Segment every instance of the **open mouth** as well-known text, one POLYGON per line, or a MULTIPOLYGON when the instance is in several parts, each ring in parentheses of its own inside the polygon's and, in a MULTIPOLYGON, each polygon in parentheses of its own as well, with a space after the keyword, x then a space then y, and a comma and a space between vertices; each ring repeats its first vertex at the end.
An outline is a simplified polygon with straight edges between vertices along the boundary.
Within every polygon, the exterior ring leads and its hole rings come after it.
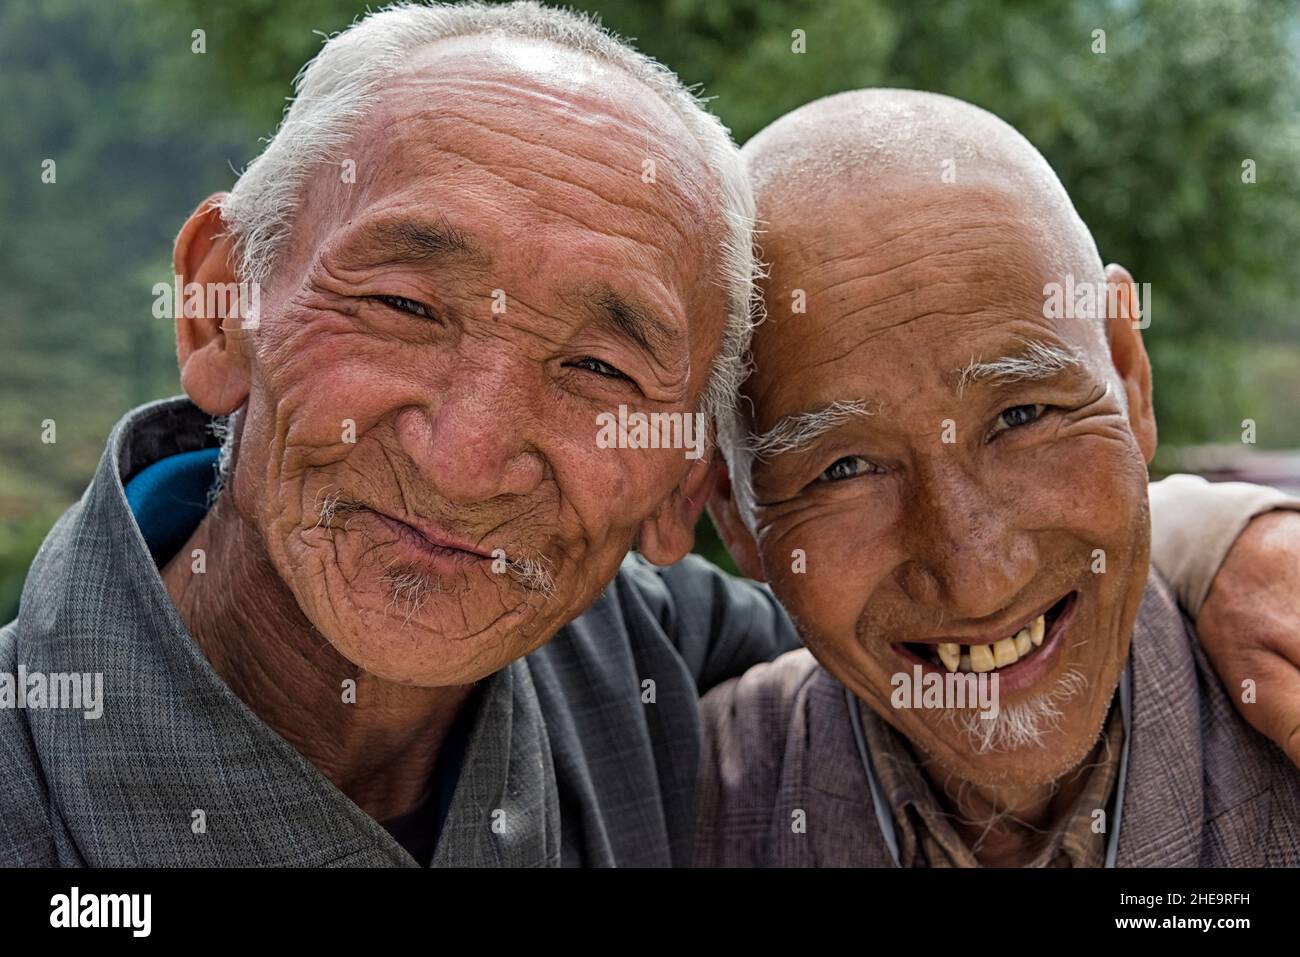
POLYGON ((1077 598, 1077 592, 1071 592, 1012 634, 987 643, 967 644, 952 642, 931 643, 905 642, 895 646, 911 657, 949 672, 969 672, 980 673, 998 671, 1042 655, 1050 648, 1061 629, 1057 627, 1068 615, 1077 598))

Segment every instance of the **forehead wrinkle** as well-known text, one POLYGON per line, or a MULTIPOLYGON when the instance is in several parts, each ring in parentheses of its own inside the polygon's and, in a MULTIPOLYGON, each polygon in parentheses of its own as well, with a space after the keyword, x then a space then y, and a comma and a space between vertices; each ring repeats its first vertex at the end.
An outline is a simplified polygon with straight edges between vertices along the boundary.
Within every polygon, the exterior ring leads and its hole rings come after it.
MULTIPOLYGON (((453 95, 433 107, 415 111, 415 117, 432 113, 434 124, 449 117, 476 125, 491 134, 504 135, 548 153, 548 176, 584 188, 592 176, 565 179, 557 172, 581 165, 595 168, 589 172, 611 174, 605 155, 613 145, 622 153, 624 170, 640 182, 643 161, 654 152, 657 165, 669 171, 682 168, 682 176, 657 175, 653 189, 641 190, 652 198, 646 207, 656 209, 666 204, 693 219, 718 219, 718 208, 708 187, 714 176, 704 157, 703 148, 679 116, 651 90, 623 71, 613 71, 608 88, 576 90, 564 87, 558 95, 547 88, 554 82, 504 67, 494 76, 451 75, 414 72, 405 78, 410 86, 446 86, 453 95), (548 142, 563 126, 585 135, 563 137, 563 149, 548 142), (542 112, 560 113, 537 133, 531 131, 542 112), (479 117, 486 112, 494 113, 494 125, 485 125, 479 117), (623 103, 613 97, 618 91, 626 93, 623 103)), ((404 119, 411 116, 400 101, 389 109, 404 119)), ((471 62, 470 71, 485 69, 471 62)))
MULTIPOLYGON (((665 108, 659 117, 676 128, 671 131, 650 122, 647 110, 629 112, 609 99, 596 97, 577 97, 567 91, 564 97, 504 81, 457 77, 444 80, 449 85, 469 88, 458 92, 458 96, 471 96, 484 89, 498 94, 479 98, 508 111, 518 105, 510 102, 514 98, 528 98, 541 100, 544 106, 552 106, 563 121, 590 128, 593 133, 607 134, 612 126, 630 135, 660 141, 671 139, 684 146, 697 146, 694 138, 676 114, 665 108), (580 99, 588 101, 584 103, 573 102, 580 99)), ((465 116, 453 109, 453 102, 438 106, 450 115, 465 116)), ((647 101, 657 103, 653 93, 647 92, 647 101)), ((537 104, 531 104, 528 113, 538 112, 537 104)), ((541 139, 528 140, 535 145, 545 145, 541 139)))
POLYGON ((899 247, 913 257, 868 275, 880 274, 938 254, 977 251, 993 246, 1014 249, 1023 230, 1006 215, 999 220, 950 203, 956 188, 939 194, 917 189, 884 203, 874 196, 849 208, 842 193, 825 197, 825 215, 810 217, 809 198, 804 196, 802 205, 774 210, 769 216, 767 233, 780 239, 783 234, 795 237, 800 248, 812 251, 812 264, 823 268, 854 260, 866 261, 899 247), (949 241, 964 234, 994 232, 994 238, 972 237, 970 245, 947 249, 934 240, 949 241), (848 251, 837 254, 817 254, 819 248, 845 246, 848 251))
MULTIPOLYGON (((689 235, 684 228, 685 224, 700 222, 698 211, 683 217, 668 216, 664 206, 650 201, 650 191, 631 190, 621 197, 606 196, 592 187, 593 180, 580 181, 559 176, 551 166, 545 173, 533 172, 512 176, 510 171, 539 165, 536 158, 525 159, 522 164, 484 164, 475 155, 483 150, 466 145, 446 143, 437 147, 438 152, 470 163, 485 176, 499 179, 525 195, 531 207, 548 212, 558 221, 576 226, 587 236, 602 236, 632 244, 637 248, 616 251, 616 256, 641 265, 651 258, 685 259, 674 252, 689 248, 698 248, 707 238, 699 234, 689 235), (610 209, 596 216, 596 223, 574 215, 572 208, 557 202, 527 180, 533 176, 537 177, 538 187, 545 183, 559 183, 585 192, 610 209), (627 216, 628 210, 641 215, 635 217, 627 216)), ((465 116, 465 121, 493 136, 514 136, 465 116)), ((705 256, 694 258, 697 265, 707 261, 715 245, 708 241, 705 256)), ((658 269, 661 281, 671 274, 658 269)), ((682 205, 683 199, 670 191, 678 199, 677 206, 682 205)), ((680 298, 682 290, 677 289, 674 295, 680 298)), ((403 190, 402 195, 409 195, 412 190, 403 190)), ((539 144, 547 149, 554 149, 547 144, 539 144)), ((567 154, 557 153, 560 159, 567 154)))
MULTIPOLYGON (((657 218, 670 225, 681 239, 687 239, 676 223, 663 216, 661 207, 650 202, 640 206, 624 201, 631 197, 639 197, 640 193, 630 191, 624 197, 616 198, 599 191, 597 179, 610 177, 611 169, 607 164, 580 156, 571 151, 529 140, 515 133, 498 128, 470 117, 458 117, 490 137, 523 144, 550 154, 549 162, 541 162, 536 159, 526 160, 517 152, 510 153, 508 158, 489 162, 479 153, 483 150, 443 143, 435 147, 440 152, 464 160, 534 197, 538 197, 541 191, 523 181, 531 177, 553 184, 560 184, 587 195, 607 205, 643 213, 660 214, 657 218), (586 166, 592 175, 584 177, 580 175, 567 176, 563 173, 577 165, 586 166), (515 171, 513 178, 505 171, 515 171)), ((567 219, 576 219, 570 211, 549 208, 553 212, 567 219)))
MULTIPOLYGON (((692 278, 713 266, 729 226, 709 185, 715 180, 701 145, 682 121, 653 91, 620 72, 612 77, 616 82, 594 91, 562 88, 557 96, 526 74, 519 84, 478 76, 435 74, 426 69, 403 74, 403 85, 413 88, 441 85, 455 95, 439 98, 434 106, 410 106, 411 102, 428 104, 428 97, 387 97, 376 118, 383 128, 398 132, 398 143, 418 137, 419 145, 400 152, 417 158, 432 148, 514 186, 538 209, 590 232, 637 243, 639 248, 622 254, 639 258, 648 252, 674 263, 674 270, 692 278), (609 225, 600 229, 575 217, 563 189, 578 191, 604 206, 588 216, 609 225), (533 130, 543 109, 523 105, 553 102, 568 106, 570 110, 533 130), (642 186, 642 162, 652 156, 657 163, 656 183, 642 186), (448 124, 466 123, 472 133, 458 135, 448 124), (543 179, 554 185, 558 196, 546 196, 543 179), (616 90, 627 90, 627 104, 612 97, 616 90), (408 131, 412 120, 423 118, 418 129, 408 131), (511 174, 509 162, 524 172, 511 174), (481 92, 466 92, 477 83, 481 92)), ((699 283, 689 278, 677 292, 679 299, 699 283)), ((470 62, 466 73, 483 70, 470 62)), ((387 162, 380 165, 401 168, 404 164, 387 162)), ((441 70, 449 60, 438 56, 441 70)))
MULTIPOLYGON (((909 286, 891 294, 874 298, 840 315, 839 321, 846 322, 861 314, 893 306, 899 302, 930 294, 944 287, 972 288, 977 291, 981 286, 997 283, 995 279, 989 278, 976 282, 964 279, 946 279, 909 286)), ((902 319, 873 329, 867 339, 908 322, 931 317, 975 315, 987 311, 990 306, 989 302, 982 300, 971 308, 931 308, 920 311, 911 311, 902 319)), ((868 277, 855 277, 819 291, 821 295, 828 291, 868 277)))
MULTIPOLYGON (((631 242, 660 254, 671 256, 677 249, 703 249, 704 255, 700 259, 706 260, 713 255, 714 245, 703 230, 693 235, 686 230, 685 225, 700 223, 699 210, 680 216, 668 214, 682 211, 677 207, 666 208, 648 200, 642 205, 629 200, 641 194, 635 192, 619 197, 603 194, 588 180, 584 182, 566 178, 558 174, 558 167, 551 167, 545 173, 521 164, 484 162, 472 153, 445 145, 439 150, 472 163, 477 170, 506 184, 525 195, 531 206, 548 214, 556 220, 571 223, 588 232, 631 242), (599 215, 611 221, 610 227, 598 226, 576 214, 571 207, 572 197, 550 197, 543 186, 556 184, 584 193, 608 207, 599 215)), ((501 132, 484 126, 484 130, 495 134, 501 132)), ((601 170, 608 174, 610 168, 602 166, 601 170)))
POLYGON ((812 307, 824 310, 832 305, 816 299, 851 300, 852 311, 842 314, 843 319, 875 306, 885 306, 911 298, 919 299, 913 311, 916 317, 934 314, 966 314, 968 301, 993 302, 1003 287, 1020 289, 1038 299, 1040 284, 1028 281, 1033 270, 1023 239, 1011 223, 931 200, 880 211, 880 215, 852 215, 852 223, 835 230, 828 239, 824 228, 808 236, 808 216, 793 221, 784 233, 778 231, 773 267, 780 287, 808 286, 812 307), (858 224, 864 216, 873 222, 869 230, 858 224), (901 231, 888 228, 901 222, 908 224, 901 231), (989 268, 989 257, 996 258, 996 268, 989 268), (953 290, 965 290, 965 295, 952 295, 953 290))
MULTIPOLYGON (((568 116, 558 118, 541 134, 531 135, 526 128, 538 116, 509 103, 488 104, 487 117, 465 112, 466 106, 451 101, 411 108, 412 97, 397 101, 390 95, 354 135, 362 150, 381 150, 374 161, 357 164, 365 173, 366 188, 346 190, 344 208, 353 208, 375 192, 407 191, 404 184, 436 178, 420 171, 420 159, 439 154, 471 164, 473 169, 497 178, 524 193, 535 208, 590 231, 625 239, 679 260, 688 269, 707 269, 726 227, 706 186, 712 175, 695 140, 683 132, 671 161, 662 157, 662 146, 669 137, 663 130, 638 129, 632 122, 617 120, 627 139, 640 136, 648 142, 645 150, 608 132, 586 136, 587 130, 573 130, 568 116), (598 229, 574 216, 568 205, 579 196, 564 196, 563 189, 578 191, 607 208, 594 210, 590 218, 609 221, 616 228, 598 229), (651 145, 658 145, 660 173, 654 186, 639 189, 642 161, 652 152, 651 145), (560 147, 544 141, 561 126, 560 147), (544 184, 553 184, 559 197, 546 198, 544 184), (683 176, 661 175, 683 167, 683 176), (458 123, 469 126, 472 132, 453 128, 458 123)), ((338 192, 338 177, 328 176, 338 192)))
MULTIPOLYGON (((855 355, 873 340, 907 325, 929 319, 946 319, 963 318, 985 314, 989 310, 984 305, 963 311, 927 312, 914 315, 906 315, 892 322, 874 325, 842 345, 837 345, 833 354, 800 364, 798 375, 803 375, 828 365, 835 364, 855 355)), ((880 303, 873 303, 844 314, 836 323, 836 332, 840 332, 846 337, 854 331, 852 320, 860 313, 870 311, 879 307, 880 303)), ((780 348, 779 340, 775 342, 770 331, 762 339, 763 351, 780 348)), ((759 384, 763 381, 764 364, 760 358, 751 381, 759 384)), ((774 323, 770 319, 756 330, 756 337, 774 323)))

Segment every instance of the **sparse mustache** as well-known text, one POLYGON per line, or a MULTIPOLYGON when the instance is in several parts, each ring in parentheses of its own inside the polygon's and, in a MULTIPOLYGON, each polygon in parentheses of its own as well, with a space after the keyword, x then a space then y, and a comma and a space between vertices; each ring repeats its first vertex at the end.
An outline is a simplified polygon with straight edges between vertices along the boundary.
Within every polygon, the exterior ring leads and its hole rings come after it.
MULTIPOLYGON (((556 585, 551 559, 539 551, 521 549, 512 554, 492 555, 492 569, 494 573, 507 574, 522 587, 548 598, 554 593, 556 585)), ((316 508, 318 516, 314 528, 336 528, 335 520, 349 512, 361 511, 368 507, 340 488, 325 485, 317 494, 316 508)), ((420 573, 407 572, 397 576, 384 576, 394 588, 393 602, 407 602, 408 606, 417 610, 430 593, 441 590, 432 585, 427 576, 420 573)), ((344 518, 343 527, 348 527, 344 518)))
POLYGON ((360 510, 365 507, 340 490, 333 493, 325 492, 332 486, 325 486, 318 491, 315 505, 318 516, 316 523, 312 528, 333 528, 336 514, 360 510))

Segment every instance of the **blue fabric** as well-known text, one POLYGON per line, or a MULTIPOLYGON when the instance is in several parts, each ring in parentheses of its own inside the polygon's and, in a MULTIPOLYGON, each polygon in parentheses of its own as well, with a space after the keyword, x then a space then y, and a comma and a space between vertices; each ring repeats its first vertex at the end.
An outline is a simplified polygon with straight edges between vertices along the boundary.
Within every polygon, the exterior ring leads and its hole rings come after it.
POLYGON ((216 478, 215 467, 219 453, 217 448, 206 448, 169 456, 152 463, 132 478, 125 486, 127 500, 156 564, 160 567, 172 558, 193 532, 208 510, 208 493, 216 478))

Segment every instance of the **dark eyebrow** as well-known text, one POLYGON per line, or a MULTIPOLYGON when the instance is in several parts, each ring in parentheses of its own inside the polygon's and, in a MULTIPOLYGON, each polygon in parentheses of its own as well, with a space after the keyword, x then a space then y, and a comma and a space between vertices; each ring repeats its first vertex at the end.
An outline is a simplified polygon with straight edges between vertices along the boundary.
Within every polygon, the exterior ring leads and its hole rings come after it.
POLYGON ((464 233, 445 221, 397 220, 378 223, 368 228, 362 233, 360 244, 363 248, 376 250, 384 256, 383 263, 433 263, 451 260, 471 260, 486 264, 488 257, 464 233))
POLYGON ((681 343, 682 334, 659 318, 652 312, 630 301, 607 286, 597 290, 593 302, 600 314, 606 318, 613 327, 631 340, 658 362, 664 363, 663 354, 681 343))

